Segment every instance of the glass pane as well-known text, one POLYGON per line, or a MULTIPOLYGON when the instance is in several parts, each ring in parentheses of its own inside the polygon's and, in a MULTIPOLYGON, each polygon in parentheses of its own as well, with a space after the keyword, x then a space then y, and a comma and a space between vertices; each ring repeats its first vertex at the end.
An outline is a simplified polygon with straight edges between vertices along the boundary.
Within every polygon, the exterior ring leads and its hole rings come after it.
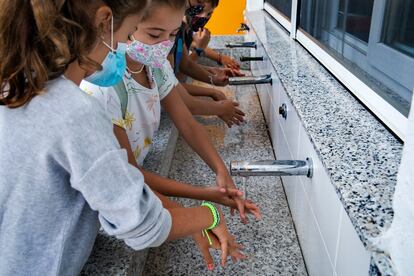
POLYGON ((291 12, 292 0, 266 0, 266 2, 270 4, 279 11, 283 13, 284 15, 290 19, 291 17, 291 12))
POLYGON ((414 57, 414 0, 394 0, 392 1, 388 1, 385 17, 383 32, 383 37, 382 41, 386 44, 395 49, 409 56, 414 57))
MULTIPOLYGON (((386 9, 385 14, 383 10, 379 11, 374 10, 374 0, 301 0, 299 26, 320 43, 322 47, 362 81, 404 115, 408 115, 411 101, 413 87, 405 87, 400 80, 389 77, 386 72, 378 69, 369 58, 371 30, 379 30, 380 26, 371 26, 373 15, 378 15, 386 21, 386 25, 383 38, 385 42, 400 51, 413 50, 413 21, 414 17, 413 0, 390 0, 390 8, 386 9), (404 11, 406 16, 401 15, 404 11), (391 16, 393 20, 388 20, 391 16)), ((414 66, 411 72, 401 72, 400 76, 408 74, 414 75, 414 66)), ((399 68, 398 65, 389 64, 388 66, 394 66, 397 72, 399 68)), ((381 5, 375 5, 376 10, 381 5)))
POLYGON ((359 0, 340 0, 338 12, 338 16, 337 25, 340 29, 343 29, 343 26, 346 25, 345 31, 350 34, 359 39, 368 43, 371 23, 374 0, 367 0, 363 1, 359 0), (348 2, 348 5, 345 3, 348 2))

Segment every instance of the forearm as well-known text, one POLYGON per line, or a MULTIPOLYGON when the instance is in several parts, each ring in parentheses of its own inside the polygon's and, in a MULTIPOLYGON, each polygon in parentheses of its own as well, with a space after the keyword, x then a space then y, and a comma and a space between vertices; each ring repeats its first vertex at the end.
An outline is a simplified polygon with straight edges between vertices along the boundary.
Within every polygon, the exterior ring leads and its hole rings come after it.
POLYGON ((198 123, 194 118, 191 123, 185 127, 179 130, 181 134, 186 141, 192 149, 196 152, 216 174, 223 172, 227 172, 227 168, 214 146, 212 144, 209 138, 207 133, 202 125, 198 123))
POLYGON ((204 53, 206 57, 217 62, 217 63, 221 63, 221 54, 218 52, 212 49, 207 47, 207 48, 204 49, 204 53))
POLYGON ((214 93, 214 89, 209 88, 200 86, 198 86, 186 83, 182 83, 182 85, 187 91, 190 95, 195 96, 203 96, 212 97, 214 93))
POLYGON ((189 92, 185 89, 183 84, 180 84, 175 88, 185 105, 191 113, 191 114, 196 115, 220 115, 223 107, 217 102, 213 101, 206 100, 198 98, 189 94, 189 92))
POLYGON ((182 208, 178 208, 168 209, 172 218, 172 226, 167 240, 172 240, 192 235, 205 229, 212 225, 213 221, 213 217, 211 212, 207 207, 199 206, 201 207, 182 208))
POLYGON ((208 191, 204 188, 191 185, 165 178, 156 174, 147 171, 141 170, 142 174, 144 175, 145 183, 153 190, 166 196, 171 196, 178 197, 195 199, 200 200, 211 200, 212 196, 210 191, 208 191))
POLYGON ((191 60, 185 47, 184 48, 183 55, 179 66, 181 72, 189 76, 194 79, 207 83, 211 83, 211 73, 206 70, 201 66, 196 63, 192 60, 191 60))

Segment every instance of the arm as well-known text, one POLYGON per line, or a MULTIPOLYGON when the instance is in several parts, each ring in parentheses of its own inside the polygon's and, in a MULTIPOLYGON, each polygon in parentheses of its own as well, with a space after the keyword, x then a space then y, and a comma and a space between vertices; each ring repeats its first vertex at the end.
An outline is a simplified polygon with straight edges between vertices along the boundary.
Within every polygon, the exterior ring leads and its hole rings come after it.
POLYGON ((242 194, 240 191, 233 189, 227 191, 212 187, 207 188, 199 187, 165 178, 153 173, 144 170, 138 166, 135 159, 125 130, 117 125, 114 125, 114 133, 121 147, 127 151, 128 161, 130 164, 140 169, 144 177, 145 183, 155 192, 164 196, 159 197, 165 206, 170 206, 175 204, 173 201, 169 200, 166 196, 180 197, 211 201, 230 207, 235 207, 235 203, 230 198, 230 196, 237 196, 241 198, 242 194))
POLYGON ((180 84, 185 88, 188 93, 193 96, 205 96, 210 97, 217 101, 221 100, 225 100, 227 99, 223 92, 219 90, 207 87, 198 86, 190 84, 184 83, 180 84))
MULTIPOLYGON (((239 104, 231 100, 225 100, 214 102, 216 101, 211 101, 200 99, 190 95, 184 88, 183 86, 179 85, 172 90, 178 92, 183 101, 188 108, 191 113, 195 115, 215 115, 222 119, 230 128, 234 124, 240 125, 239 124, 244 121, 243 117, 245 114, 238 108, 239 104)), ((161 103, 164 101, 162 99, 161 103)))
POLYGON ((204 49, 204 52, 206 57, 215 61, 219 64, 223 65, 225 67, 232 69, 239 70, 240 68, 240 64, 233 58, 229 56, 225 55, 222 54, 208 47, 204 49))
POLYGON ((212 74, 196 63, 190 59, 189 54, 187 49, 184 44, 183 49, 183 55, 180 64, 180 71, 194 79, 207 83, 210 83, 215 85, 224 86, 228 84, 228 76, 223 75, 217 76, 212 74))

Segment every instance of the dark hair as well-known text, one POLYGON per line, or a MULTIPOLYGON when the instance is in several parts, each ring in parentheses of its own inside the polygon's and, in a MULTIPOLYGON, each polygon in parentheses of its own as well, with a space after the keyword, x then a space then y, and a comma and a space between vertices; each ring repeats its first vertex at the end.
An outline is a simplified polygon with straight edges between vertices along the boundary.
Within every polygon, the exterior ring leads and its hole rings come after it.
POLYGON ((214 9, 215 8, 219 5, 219 0, 208 0, 206 2, 212 3, 211 4, 214 9))
POLYGON ((156 12, 153 9, 162 5, 166 5, 172 7, 176 9, 182 9, 187 6, 186 5, 188 0, 151 0, 151 3, 145 13, 143 17, 143 20, 147 19, 152 12, 156 12))
POLYGON ((62 75, 70 63, 77 59, 83 68, 99 69, 100 65, 86 57, 97 41, 98 31, 91 16, 98 7, 105 5, 111 8, 114 18, 115 29, 119 27, 127 16, 140 12, 146 7, 148 0, 7 0, 0 0, 0 105, 5 105, 11 108, 20 107, 42 92, 47 81, 54 79, 62 75))

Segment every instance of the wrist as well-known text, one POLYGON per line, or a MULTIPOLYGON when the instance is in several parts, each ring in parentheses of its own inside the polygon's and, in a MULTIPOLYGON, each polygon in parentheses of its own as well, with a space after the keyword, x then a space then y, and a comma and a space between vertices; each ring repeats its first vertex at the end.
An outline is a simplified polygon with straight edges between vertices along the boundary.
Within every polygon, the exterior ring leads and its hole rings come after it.
POLYGON ((220 53, 218 53, 218 57, 217 62, 218 65, 223 65, 222 60, 222 54, 220 53))
POLYGON ((208 208, 213 218, 213 222, 212 223, 206 230, 211 230, 215 228, 219 225, 222 218, 222 215, 219 208, 218 208, 212 203, 208 201, 202 201, 204 202, 200 205, 207 208, 208 208))

